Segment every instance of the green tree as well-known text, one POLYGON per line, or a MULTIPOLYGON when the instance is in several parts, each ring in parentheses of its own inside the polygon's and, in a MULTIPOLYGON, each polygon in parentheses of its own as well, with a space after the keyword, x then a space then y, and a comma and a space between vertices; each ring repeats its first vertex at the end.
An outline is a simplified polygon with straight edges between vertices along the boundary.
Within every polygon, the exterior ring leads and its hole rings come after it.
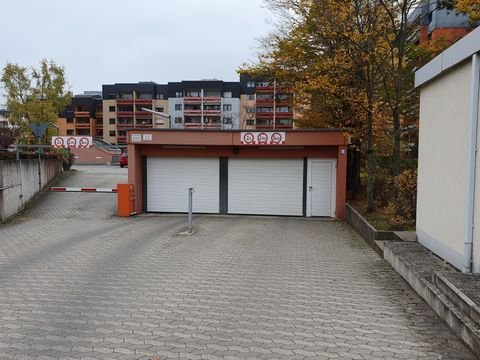
POLYGON ((6 105, 11 115, 11 119, 22 128, 24 137, 28 138, 30 134, 29 125, 33 123, 37 123, 50 122, 55 124, 58 118, 58 114, 67 106, 71 99, 71 93, 67 87, 67 83, 63 66, 58 66, 55 62, 44 59, 41 60, 38 68, 32 67, 24 67, 17 64, 7 63, 3 70, 2 75, 0 80, 6 92, 6 105))

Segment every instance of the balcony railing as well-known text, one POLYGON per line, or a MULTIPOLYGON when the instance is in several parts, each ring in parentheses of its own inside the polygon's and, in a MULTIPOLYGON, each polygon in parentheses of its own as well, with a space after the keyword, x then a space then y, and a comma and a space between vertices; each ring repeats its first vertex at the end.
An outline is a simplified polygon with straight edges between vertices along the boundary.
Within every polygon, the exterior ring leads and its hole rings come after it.
POLYGON ((217 96, 219 97, 213 96, 209 96, 211 97, 204 97, 203 99, 204 103, 221 103, 221 97, 217 96))
POLYGON ((152 99, 135 99, 135 103, 139 105, 151 105, 152 103, 152 99))
POLYGON ((291 129, 293 128, 293 124, 289 125, 283 125, 285 124, 280 125, 280 124, 275 125, 275 129, 272 124, 264 125, 260 124, 256 124, 258 125, 255 125, 255 129, 261 130, 265 130, 282 129, 291 129))
POLYGON ((133 98, 131 99, 117 99, 117 105, 128 104, 133 104, 134 100, 133 98))
POLYGON ((151 128, 154 126, 151 123, 149 124, 137 124, 136 123, 135 128, 151 128))
POLYGON ((139 117, 143 118, 147 118, 151 119, 152 117, 152 113, 145 111, 137 111, 136 110, 135 115, 138 119, 139 117))
POLYGON ((117 142, 120 143, 126 143, 126 136, 117 136, 117 142))
POLYGON ((132 123, 117 123, 117 128, 133 128, 134 126, 134 124, 132 123))
POLYGON ((219 116, 221 115, 221 111, 219 110, 204 110, 203 113, 205 116, 219 116))
POLYGON ((75 128, 82 129, 89 129, 90 127, 90 123, 80 123, 76 122, 75 124, 75 128))
POLYGON ((90 117, 90 112, 88 111, 75 111, 74 114, 75 117, 90 117))
POLYGON ((187 104, 200 104, 202 100, 201 101, 201 97, 184 97, 184 103, 187 104))
POLYGON ((120 117, 133 117, 134 112, 132 111, 117 111, 117 116, 120 117))
POLYGON ((217 128, 221 128, 221 123, 205 123, 204 122, 203 127, 201 123, 185 123, 184 126, 184 128, 217 128))
POLYGON ((201 116, 202 112, 202 110, 184 110, 184 115, 187 116, 201 116))
MULTIPOLYGON (((293 112, 277 112, 276 111, 275 116, 277 119, 285 119, 292 118, 293 116, 293 112)), ((256 114, 256 118, 259 119, 259 118, 263 119, 267 119, 273 118, 274 113, 273 112, 257 112, 256 114)))

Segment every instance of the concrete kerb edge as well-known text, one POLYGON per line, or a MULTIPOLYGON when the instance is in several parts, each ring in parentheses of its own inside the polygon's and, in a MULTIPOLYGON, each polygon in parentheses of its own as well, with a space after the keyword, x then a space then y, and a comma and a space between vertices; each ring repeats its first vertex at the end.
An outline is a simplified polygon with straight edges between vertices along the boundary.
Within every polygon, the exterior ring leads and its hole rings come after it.
POLYGON ((461 310, 478 326, 480 326, 480 307, 475 303, 466 295, 459 289, 445 276, 446 272, 436 271, 433 275, 433 282, 437 288, 451 300, 456 303, 458 302, 461 310))
POLYGON ((383 257, 383 248, 379 244, 379 242, 390 241, 402 241, 396 239, 393 231, 377 231, 356 209, 351 205, 347 203, 346 206, 346 211, 345 222, 347 222, 378 254, 383 257), (367 229, 368 235, 356 224, 356 222, 360 222, 362 226, 367 229), (356 219, 352 219, 352 214, 353 216, 356 219))
POLYGON ((384 258, 393 268, 432 309, 477 357, 480 357, 480 330, 477 329, 472 321, 453 306, 455 305, 433 285, 420 276, 410 263, 404 259, 401 255, 395 254, 386 241, 384 251, 384 258))

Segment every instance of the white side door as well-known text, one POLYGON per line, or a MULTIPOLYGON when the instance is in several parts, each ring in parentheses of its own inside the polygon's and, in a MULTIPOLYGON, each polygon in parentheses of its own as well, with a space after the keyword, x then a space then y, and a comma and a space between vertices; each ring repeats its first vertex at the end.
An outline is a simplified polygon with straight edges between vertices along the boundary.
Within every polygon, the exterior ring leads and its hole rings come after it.
POLYGON ((309 159, 308 162, 307 185, 307 217, 317 216, 320 217, 335 217, 336 207, 336 160, 330 159, 309 159))

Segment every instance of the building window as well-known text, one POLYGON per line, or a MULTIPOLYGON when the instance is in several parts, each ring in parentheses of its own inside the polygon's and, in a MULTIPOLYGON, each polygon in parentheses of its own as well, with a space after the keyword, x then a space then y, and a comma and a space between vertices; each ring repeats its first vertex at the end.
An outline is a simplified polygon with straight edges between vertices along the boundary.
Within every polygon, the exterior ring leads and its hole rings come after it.
POLYGON ((232 98, 232 92, 224 92, 224 93, 223 97, 226 98, 232 98))
POLYGON ((182 122, 182 117, 175 117, 175 124, 181 124, 182 122))
POLYGON ((177 91, 176 93, 176 97, 178 98, 182 98, 183 97, 183 93, 181 91, 177 91))
POLYGON ((160 112, 163 113, 164 112, 164 108, 162 107, 156 107, 155 110, 156 112, 160 112))
POLYGON ((255 108, 253 107, 247 107, 246 110, 247 113, 255 113, 255 108))
POLYGON ((114 106, 109 106, 109 112, 115 112, 116 111, 116 107, 114 106))
POLYGON ((111 125, 115 125, 116 121, 116 119, 114 118, 110 118, 109 121, 110 126, 111 125))
POLYGON ((178 111, 182 111, 182 104, 175 104, 175 110, 178 111))
POLYGON ((200 97, 200 92, 196 90, 192 90, 187 92, 187 96, 192 97, 200 97))
POLYGON ((109 136, 114 137, 116 136, 116 132, 114 131, 109 131, 109 136))
POLYGON ((74 119, 72 118, 67 118, 66 121, 68 123, 73 123, 74 121, 74 119))
POLYGON ((255 82, 253 81, 247 81, 247 88, 254 88, 255 86, 255 82))
POLYGON ((276 112, 290 112, 290 108, 288 107, 277 107, 276 110, 276 112))
POLYGON ((67 130, 66 133, 66 135, 71 136, 75 135, 74 134, 74 130, 67 130))
POLYGON ((249 126, 253 126, 254 124, 254 120, 246 120, 246 124, 249 126))
POLYGON ((223 120, 223 124, 232 124, 232 118, 230 117, 224 117, 223 120))
POLYGON ((232 105, 230 104, 224 104, 223 107, 223 111, 232 111, 232 105))
POLYGON ((249 101, 255 100, 255 95, 253 94, 248 94, 247 96, 247 100, 251 100, 249 101))

